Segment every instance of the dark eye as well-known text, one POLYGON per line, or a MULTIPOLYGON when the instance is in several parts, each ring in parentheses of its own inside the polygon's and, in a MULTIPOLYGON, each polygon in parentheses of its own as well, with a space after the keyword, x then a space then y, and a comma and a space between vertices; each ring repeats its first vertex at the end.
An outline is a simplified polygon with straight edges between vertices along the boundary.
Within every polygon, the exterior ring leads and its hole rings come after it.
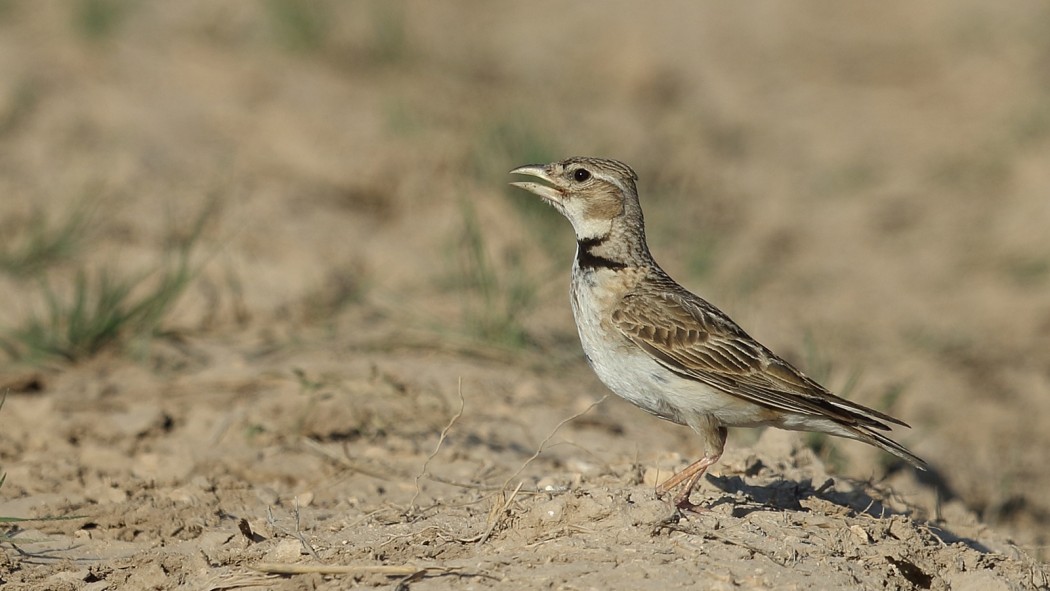
POLYGON ((591 177, 591 173, 585 169, 581 168, 575 170, 573 174, 574 180, 578 182, 583 182, 587 180, 591 177))

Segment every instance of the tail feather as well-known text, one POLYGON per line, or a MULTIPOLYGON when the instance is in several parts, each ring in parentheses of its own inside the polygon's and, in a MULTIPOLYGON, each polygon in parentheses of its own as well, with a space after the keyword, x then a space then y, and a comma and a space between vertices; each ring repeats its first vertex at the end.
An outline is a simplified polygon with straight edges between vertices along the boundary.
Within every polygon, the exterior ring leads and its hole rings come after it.
POLYGON ((928 464, 922 459, 900 444, 879 432, 863 427, 857 427, 855 430, 861 440, 878 447, 906 461, 917 469, 925 471, 929 469, 928 464))

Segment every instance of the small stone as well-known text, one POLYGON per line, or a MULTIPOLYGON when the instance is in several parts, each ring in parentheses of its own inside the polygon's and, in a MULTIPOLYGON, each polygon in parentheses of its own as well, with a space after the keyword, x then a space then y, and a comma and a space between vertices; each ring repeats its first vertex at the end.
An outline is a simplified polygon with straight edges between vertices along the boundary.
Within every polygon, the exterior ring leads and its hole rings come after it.
POLYGON ((869 544, 873 542, 873 540, 869 533, 865 530, 859 525, 855 524, 848 527, 857 541, 862 544, 869 544))
POLYGON ((279 541, 271 551, 267 555, 267 560, 272 562, 285 563, 292 562, 298 560, 302 552, 302 544, 296 539, 287 538, 279 541))
POLYGON ((311 504, 314 499, 314 493, 311 491, 307 491, 295 496, 299 507, 307 507, 311 504))
POLYGON ((903 518, 894 518, 891 522, 889 528, 889 534, 901 541, 906 541, 915 537, 916 533, 910 521, 908 521, 903 518))

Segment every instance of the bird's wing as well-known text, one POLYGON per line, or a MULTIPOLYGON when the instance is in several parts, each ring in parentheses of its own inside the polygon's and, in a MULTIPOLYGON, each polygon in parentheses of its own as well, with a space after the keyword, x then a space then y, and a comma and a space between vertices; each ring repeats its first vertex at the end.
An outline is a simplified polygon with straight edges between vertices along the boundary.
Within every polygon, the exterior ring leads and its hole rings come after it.
POLYGON ((754 340, 727 316, 709 303, 686 291, 649 290, 627 294, 611 315, 617 328, 626 336, 672 372, 764 407, 794 413, 826 417, 847 426, 861 426, 887 430, 882 421, 905 425, 902 421, 836 396, 754 340))

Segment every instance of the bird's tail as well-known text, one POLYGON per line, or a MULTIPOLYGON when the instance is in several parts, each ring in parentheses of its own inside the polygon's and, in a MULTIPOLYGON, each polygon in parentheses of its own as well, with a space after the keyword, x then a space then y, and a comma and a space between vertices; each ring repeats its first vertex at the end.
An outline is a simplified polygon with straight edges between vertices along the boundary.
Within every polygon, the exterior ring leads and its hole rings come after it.
POLYGON ((925 461, 900 444, 879 432, 863 426, 858 426, 853 429, 857 434, 859 439, 876 446, 906 461, 917 469, 927 471, 929 467, 925 461))

